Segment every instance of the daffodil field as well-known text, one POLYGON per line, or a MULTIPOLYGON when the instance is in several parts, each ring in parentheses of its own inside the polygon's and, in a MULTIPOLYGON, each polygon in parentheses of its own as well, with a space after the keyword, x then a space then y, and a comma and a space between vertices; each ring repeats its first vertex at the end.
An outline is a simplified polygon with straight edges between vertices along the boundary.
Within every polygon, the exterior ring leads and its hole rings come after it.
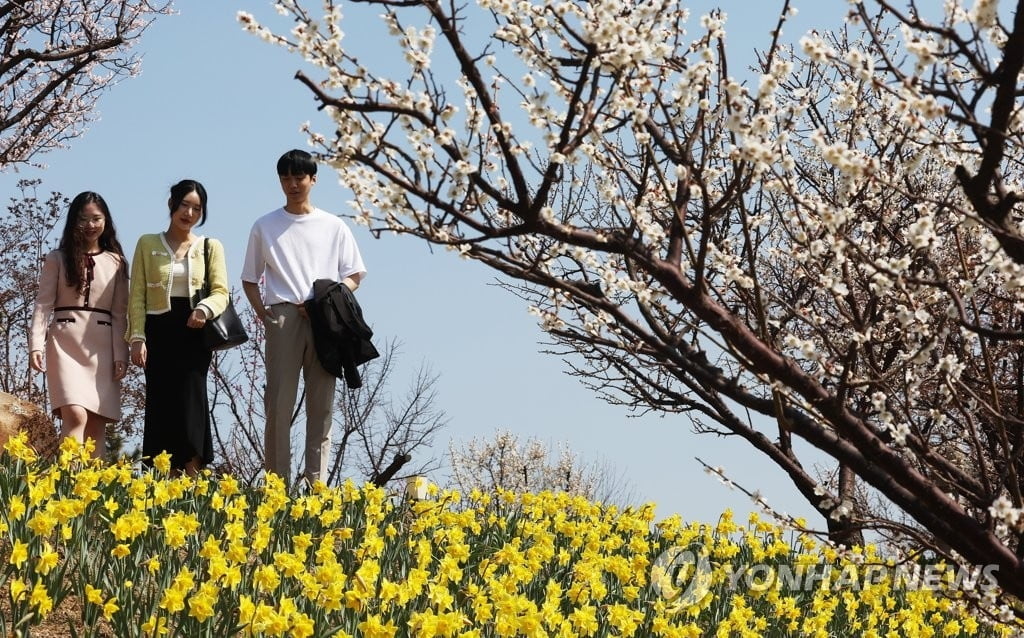
POLYGON ((655 522, 653 506, 624 510, 561 494, 457 494, 430 487, 428 499, 418 500, 348 483, 335 490, 317 484, 307 493, 289 493, 273 475, 256 487, 243 486, 229 476, 169 477, 166 458, 156 458, 154 471, 141 471, 126 461, 110 465, 91 460, 88 451, 66 440, 55 463, 41 461, 22 438, 13 438, 0 458, 0 561, 0 634, 26 636, 64 603, 81 612, 66 628, 70 636, 360 636, 366 638, 416 637, 745 636, 1014 636, 1011 625, 981 622, 962 605, 964 588, 979 586, 984 580, 955 583, 943 573, 929 586, 902 578, 870 548, 840 553, 808 535, 788 532, 753 515, 741 526, 726 512, 716 524, 684 523, 677 517, 655 522))

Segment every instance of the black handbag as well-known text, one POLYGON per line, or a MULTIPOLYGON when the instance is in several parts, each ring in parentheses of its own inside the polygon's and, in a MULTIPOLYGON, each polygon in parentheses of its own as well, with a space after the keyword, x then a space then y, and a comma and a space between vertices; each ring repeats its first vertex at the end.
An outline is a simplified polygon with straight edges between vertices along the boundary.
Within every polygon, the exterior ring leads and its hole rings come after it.
MULTIPOLYGON (((249 338, 229 296, 228 303, 224 311, 218 316, 207 320, 202 330, 203 341, 205 346, 212 351, 223 350, 234 347, 246 342, 249 338)), ((204 238, 204 263, 205 273, 202 293, 204 298, 210 294, 209 269, 208 238, 204 238)))

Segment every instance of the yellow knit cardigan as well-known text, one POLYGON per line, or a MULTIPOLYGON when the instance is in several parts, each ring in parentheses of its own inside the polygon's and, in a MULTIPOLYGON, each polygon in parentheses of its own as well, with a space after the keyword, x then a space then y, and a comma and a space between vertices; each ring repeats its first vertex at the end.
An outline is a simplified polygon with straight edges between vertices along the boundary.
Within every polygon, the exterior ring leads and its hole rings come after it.
MULTIPOLYGON (((170 310, 170 290, 172 278, 172 255, 162 239, 162 233, 142 235, 138 241, 132 262, 130 285, 128 322, 126 337, 128 341, 145 340, 145 316, 165 313, 170 310)), ((204 238, 199 236, 188 250, 189 300, 193 305, 203 307, 211 317, 219 316, 227 306, 229 298, 224 250, 220 240, 209 238, 210 291, 207 297, 198 300, 196 294, 203 286, 205 274, 203 250, 204 238)))

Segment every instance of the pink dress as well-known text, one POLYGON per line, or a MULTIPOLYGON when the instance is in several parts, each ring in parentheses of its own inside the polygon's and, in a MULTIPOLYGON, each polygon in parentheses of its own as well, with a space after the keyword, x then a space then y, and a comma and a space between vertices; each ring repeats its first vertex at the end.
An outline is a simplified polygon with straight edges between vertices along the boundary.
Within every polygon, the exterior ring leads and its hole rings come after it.
POLYGON ((45 350, 46 377, 52 411, 56 414, 65 405, 78 405, 112 422, 121 418, 120 382, 114 380, 114 361, 128 361, 128 345, 124 338, 127 322, 128 278, 122 265, 123 258, 109 251, 91 255, 91 266, 84 272, 88 283, 83 294, 67 284, 62 252, 55 250, 47 255, 42 269, 29 338, 29 350, 45 350))

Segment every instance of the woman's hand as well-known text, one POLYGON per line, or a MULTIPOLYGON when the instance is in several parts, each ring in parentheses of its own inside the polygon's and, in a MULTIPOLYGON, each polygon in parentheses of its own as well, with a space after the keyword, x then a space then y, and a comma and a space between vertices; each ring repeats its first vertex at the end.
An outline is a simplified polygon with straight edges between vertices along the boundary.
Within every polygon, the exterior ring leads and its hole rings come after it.
POLYGON ((205 324, 207 320, 206 314, 202 308, 197 308, 192 311, 187 320, 186 324, 189 328, 198 329, 202 328, 205 324))
POLYGON ((146 343, 143 341, 135 341, 131 343, 130 350, 130 356, 132 363, 141 367, 145 368, 147 357, 147 352, 146 343))
POLYGON ((29 364, 31 368, 41 373, 45 373, 45 368, 43 355, 42 351, 36 350, 30 352, 29 364))
POLYGON ((114 361, 114 381, 120 381, 126 376, 128 368, 128 363, 125 361, 114 361))

